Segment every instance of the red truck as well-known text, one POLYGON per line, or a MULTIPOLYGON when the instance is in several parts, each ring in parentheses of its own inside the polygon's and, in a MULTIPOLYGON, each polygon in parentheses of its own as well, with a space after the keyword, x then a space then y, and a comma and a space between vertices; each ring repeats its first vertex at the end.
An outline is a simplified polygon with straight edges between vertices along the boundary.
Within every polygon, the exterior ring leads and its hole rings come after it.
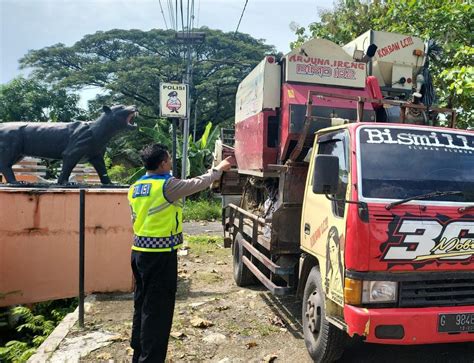
POLYGON ((230 194, 239 195, 240 202, 226 205, 223 216, 225 243, 233 248, 234 280, 240 287, 259 282, 277 295, 296 294, 302 299, 302 325, 309 355, 317 362, 330 362, 340 357, 348 340, 355 336, 367 342, 386 344, 423 344, 474 341, 474 132, 455 129, 455 111, 429 107, 418 102, 423 88, 422 66, 426 53, 422 40, 397 34, 371 31, 342 48, 327 40, 313 39, 278 60, 268 55, 239 86, 236 103, 234 151, 238 168, 225 174, 218 188, 226 199, 230 194))

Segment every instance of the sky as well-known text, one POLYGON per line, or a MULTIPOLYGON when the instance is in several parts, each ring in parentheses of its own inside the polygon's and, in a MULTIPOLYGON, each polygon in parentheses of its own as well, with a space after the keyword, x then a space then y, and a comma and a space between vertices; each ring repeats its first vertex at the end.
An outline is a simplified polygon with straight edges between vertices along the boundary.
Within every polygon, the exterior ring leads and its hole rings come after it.
MULTIPOLYGON (((114 29, 140 29, 145 31, 154 28, 166 28, 160 8, 160 0, 0 0, 0 84, 7 83, 15 77, 26 72, 19 69, 18 60, 31 49, 38 49, 59 43, 71 45, 87 34, 114 29)), ((292 21, 304 27, 318 19, 318 10, 332 8, 332 0, 248 0, 247 5, 238 31, 249 34, 258 39, 265 39, 267 44, 274 45, 278 51, 289 52, 289 43, 297 38, 289 27, 292 21)), ((246 0, 194 0, 195 8, 195 25, 226 31, 235 31, 246 0)), ((168 0, 161 0, 166 20, 170 27, 167 8, 168 0)), ((188 2, 183 0, 184 8, 188 2)), ((96 91, 89 91, 91 95, 96 91)), ((172 5, 176 2, 171 0, 172 5)))
MULTIPOLYGON (((135 29, 148 30, 154 28, 166 29, 158 0, 0 0, 0 55, 1 83, 6 83, 19 74, 18 60, 31 49, 38 49, 61 42, 70 46, 85 35, 101 30, 120 29, 135 29)), ((330 8, 333 0, 248 0, 247 6, 238 30, 259 39, 265 39, 267 43, 276 46, 278 51, 286 53, 289 49, 289 43, 296 38, 290 28, 292 21, 304 27, 318 19, 318 10, 330 8)), ((195 0, 195 24, 225 31, 235 31, 246 0, 195 0)), ((167 22, 169 22, 167 7, 168 0, 161 0, 167 22)), ((185 8, 187 2, 183 1, 185 8)))

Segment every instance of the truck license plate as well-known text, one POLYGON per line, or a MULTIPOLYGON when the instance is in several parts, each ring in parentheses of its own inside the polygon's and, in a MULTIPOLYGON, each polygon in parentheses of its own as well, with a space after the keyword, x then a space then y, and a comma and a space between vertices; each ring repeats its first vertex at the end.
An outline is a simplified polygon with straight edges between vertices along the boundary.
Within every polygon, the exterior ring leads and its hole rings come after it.
POLYGON ((459 313, 455 314, 440 314, 438 322, 438 332, 474 332, 474 313, 459 313))

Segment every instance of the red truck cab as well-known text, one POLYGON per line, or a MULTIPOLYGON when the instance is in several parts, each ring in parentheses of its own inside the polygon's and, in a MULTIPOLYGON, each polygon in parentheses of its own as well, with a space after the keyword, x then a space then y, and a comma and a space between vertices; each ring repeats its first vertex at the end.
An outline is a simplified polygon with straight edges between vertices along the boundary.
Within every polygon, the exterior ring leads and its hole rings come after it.
POLYGON ((359 123, 332 130, 323 130, 317 135, 310 169, 313 177, 308 179, 302 217, 302 249, 326 261, 320 268, 329 302, 343 307, 341 318, 349 335, 360 335, 368 342, 391 344, 415 344, 474 341, 474 325, 474 133, 460 130, 403 124, 390 124, 359 123), (334 200, 329 200, 321 190, 314 190, 313 186, 323 185, 331 173, 336 182, 334 200), (325 163, 326 159, 334 161, 333 169, 325 163), (313 232, 308 230, 308 225, 317 227, 313 232))

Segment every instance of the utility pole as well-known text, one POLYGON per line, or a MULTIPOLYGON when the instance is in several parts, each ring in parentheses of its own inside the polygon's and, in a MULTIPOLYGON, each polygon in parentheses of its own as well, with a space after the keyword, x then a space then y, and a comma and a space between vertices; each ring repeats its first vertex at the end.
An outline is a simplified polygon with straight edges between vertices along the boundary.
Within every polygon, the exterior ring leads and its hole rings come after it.
POLYGON ((198 111, 197 113, 198 107, 198 99, 197 99, 195 104, 194 111, 194 119, 193 136, 193 140, 196 141, 196 127, 197 117, 198 111))
POLYGON ((192 70, 191 57, 191 50, 190 43, 188 40, 187 47, 187 57, 186 74, 183 83, 187 84, 188 86, 187 108, 186 117, 184 120, 183 129, 183 145, 182 160, 181 179, 186 179, 187 175, 186 171, 187 171, 188 142, 189 134, 189 122, 191 107, 191 101, 192 103, 191 94, 191 74, 192 70))
POLYGON ((176 34, 177 40, 187 44, 187 56, 186 73, 182 83, 188 84, 188 90, 187 115, 183 122, 183 144, 182 163, 181 178, 186 180, 187 174, 186 172, 187 168, 188 144, 191 106, 192 101, 191 97, 192 75, 191 48, 191 44, 203 42, 205 37, 205 33, 199 32, 195 32, 183 31, 176 34))

